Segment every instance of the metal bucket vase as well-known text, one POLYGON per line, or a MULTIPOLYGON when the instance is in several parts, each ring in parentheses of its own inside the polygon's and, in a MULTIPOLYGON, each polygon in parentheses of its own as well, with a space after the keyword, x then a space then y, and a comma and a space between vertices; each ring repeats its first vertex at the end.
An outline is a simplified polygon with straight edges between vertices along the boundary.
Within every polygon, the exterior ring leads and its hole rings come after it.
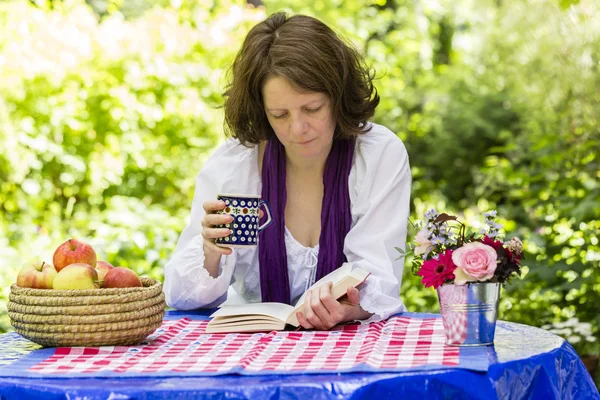
POLYGON ((468 283, 464 285, 445 284, 437 288, 439 302, 446 338, 446 344, 454 346, 480 346, 493 344, 497 317, 499 296, 501 283, 468 283))

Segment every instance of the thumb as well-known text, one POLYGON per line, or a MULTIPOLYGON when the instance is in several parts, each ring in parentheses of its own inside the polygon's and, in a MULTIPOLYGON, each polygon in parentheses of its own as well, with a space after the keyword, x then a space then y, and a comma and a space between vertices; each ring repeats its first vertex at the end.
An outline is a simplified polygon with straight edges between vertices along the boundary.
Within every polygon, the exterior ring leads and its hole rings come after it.
POLYGON ((360 301, 360 297, 358 289, 357 289, 353 287, 347 289, 347 294, 348 302, 352 305, 358 305, 360 301))

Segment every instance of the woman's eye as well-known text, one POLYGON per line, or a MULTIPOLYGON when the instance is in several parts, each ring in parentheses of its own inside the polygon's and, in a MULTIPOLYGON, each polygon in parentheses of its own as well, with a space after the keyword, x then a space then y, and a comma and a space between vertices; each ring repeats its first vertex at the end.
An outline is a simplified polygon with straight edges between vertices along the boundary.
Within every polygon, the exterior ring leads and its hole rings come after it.
POLYGON ((308 108, 305 110, 309 113, 314 113, 320 110, 321 108, 322 107, 319 107, 315 108, 308 108))
POLYGON ((277 119, 281 119, 281 118, 285 117, 286 114, 285 113, 283 114, 277 115, 273 115, 273 118, 277 119))

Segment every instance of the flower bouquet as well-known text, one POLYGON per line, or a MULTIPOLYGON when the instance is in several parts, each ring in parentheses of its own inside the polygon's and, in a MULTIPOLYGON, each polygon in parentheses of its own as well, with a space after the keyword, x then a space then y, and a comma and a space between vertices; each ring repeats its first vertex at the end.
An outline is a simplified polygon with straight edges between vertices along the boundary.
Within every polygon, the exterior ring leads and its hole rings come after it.
POLYGON ((493 342, 500 286, 511 279, 514 275, 521 275, 520 262, 523 258, 523 247, 521 241, 515 237, 506 242, 498 240, 499 230, 503 227, 495 221, 496 211, 484 213, 485 228, 476 233, 467 234, 467 227, 455 217, 444 213, 439 213, 432 209, 425 214, 425 220, 416 226, 418 230, 414 244, 409 244, 409 251, 414 254, 412 271, 422 277, 422 283, 437 290, 441 313, 445 328, 447 345, 487 345, 493 342))

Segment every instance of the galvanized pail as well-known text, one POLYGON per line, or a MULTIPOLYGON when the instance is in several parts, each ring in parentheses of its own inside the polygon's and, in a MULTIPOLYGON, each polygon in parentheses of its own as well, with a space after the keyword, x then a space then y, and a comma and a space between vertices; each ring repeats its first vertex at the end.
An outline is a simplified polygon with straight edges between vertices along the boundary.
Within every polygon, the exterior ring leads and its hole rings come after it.
POLYGON ((493 344, 497 315, 499 297, 501 285, 500 283, 468 283, 464 285, 445 284, 437 288, 441 314, 446 336, 446 344, 457 346, 477 346, 493 344))

